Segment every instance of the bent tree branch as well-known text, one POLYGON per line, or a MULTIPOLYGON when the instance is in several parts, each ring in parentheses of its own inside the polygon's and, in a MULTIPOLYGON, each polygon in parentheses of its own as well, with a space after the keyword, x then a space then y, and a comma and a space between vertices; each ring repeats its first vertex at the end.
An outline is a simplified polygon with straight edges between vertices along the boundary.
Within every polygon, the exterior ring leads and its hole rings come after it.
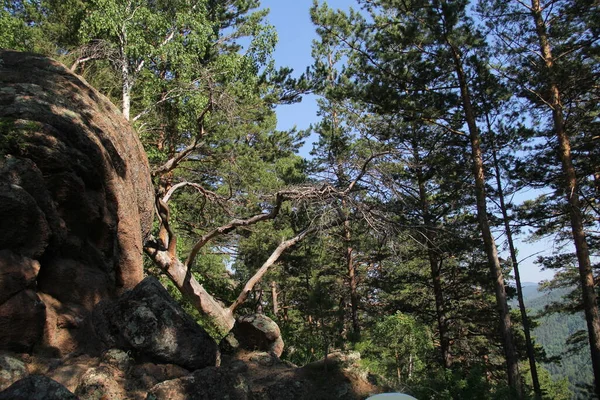
POLYGON ((145 243, 144 251, 151 259, 170 279, 180 291, 200 313, 208 317, 219 332, 223 335, 230 331, 235 322, 234 313, 237 308, 246 301, 250 292, 286 250, 299 243, 310 234, 322 229, 328 229, 342 222, 334 221, 325 226, 314 222, 308 227, 292 238, 282 241, 258 270, 248 281, 235 301, 228 307, 218 302, 195 278, 191 272, 191 266, 200 250, 216 237, 227 234, 241 227, 247 227, 263 221, 275 219, 279 214, 283 202, 292 200, 321 202, 333 199, 343 198, 356 188, 357 183, 365 175, 367 166, 378 154, 368 159, 355 178, 346 189, 340 190, 326 184, 319 188, 312 186, 285 190, 277 193, 271 211, 255 215, 245 219, 235 219, 206 233, 197 241, 185 262, 180 261, 176 254, 176 239, 175 234, 169 227, 169 215, 168 202, 175 190, 188 186, 192 187, 203 192, 208 198, 215 194, 204 190, 200 185, 184 182, 174 185, 168 193, 161 199, 157 196, 157 206, 161 224, 159 241, 152 238, 145 243))

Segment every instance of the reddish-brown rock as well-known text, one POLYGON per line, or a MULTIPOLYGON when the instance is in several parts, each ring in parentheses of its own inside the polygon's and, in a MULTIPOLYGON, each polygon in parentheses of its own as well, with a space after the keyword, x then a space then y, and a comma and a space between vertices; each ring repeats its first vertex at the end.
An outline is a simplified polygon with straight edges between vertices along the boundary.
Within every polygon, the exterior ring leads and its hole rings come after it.
POLYGON ((17 293, 23 290, 36 288, 36 281, 40 266, 38 261, 16 254, 9 250, 0 250, 0 305, 17 293))
MULTIPOLYGON (((154 196, 147 159, 137 135, 116 107, 79 77, 57 62, 38 55, 0 50, 0 220, 3 226, 0 235, 0 300, 0 325, 10 315, 17 317, 14 305, 28 300, 31 304, 43 301, 47 307, 29 307, 36 314, 29 317, 20 314, 21 330, 26 319, 38 334, 40 313, 43 340, 36 341, 59 353, 67 353, 78 347, 82 321, 100 300, 114 297, 139 283, 143 279, 142 245, 151 228, 154 196), (32 264, 40 266, 32 280, 32 264)), ((21 339, 15 327, 7 323, 1 327, 0 349, 16 347, 7 339, 18 338, 17 347, 29 347, 31 338, 21 339)))
POLYGON ((44 331, 45 315, 45 305, 40 299, 35 291, 28 289, 19 292, 0 305, 0 345, 3 349, 26 352, 31 351, 36 344, 40 342, 44 331))

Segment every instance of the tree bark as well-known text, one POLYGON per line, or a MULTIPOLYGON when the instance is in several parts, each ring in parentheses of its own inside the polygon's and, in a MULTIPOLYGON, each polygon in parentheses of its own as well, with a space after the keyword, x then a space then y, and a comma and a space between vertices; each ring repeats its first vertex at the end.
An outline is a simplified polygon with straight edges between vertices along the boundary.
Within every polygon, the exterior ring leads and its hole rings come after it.
POLYGON ((508 385, 514 390, 517 396, 522 397, 522 391, 518 366, 518 359, 511 329, 511 323, 502 271, 495 241, 492 234, 487 213, 484 166, 481 145, 481 138, 476 123, 476 119, 470 96, 467 80, 463 69, 462 56, 454 45, 448 42, 455 66, 455 70, 460 89, 463 109, 468 127, 471 146, 471 153, 473 173, 475 181, 475 189, 478 220, 484 243, 484 247, 488 262, 495 292, 497 306, 500 317, 500 330, 503 340, 503 346, 507 364, 508 385))
POLYGON ((584 310, 587 324, 596 394, 600 397, 600 318, 594 284, 594 280, 589 251, 583 224, 576 172, 572 161, 570 140, 565 128, 563 109, 560 90, 553 74, 554 66, 554 60, 547 34, 547 30, 539 0, 531 0, 531 13, 535 24, 542 58, 549 76, 548 87, 550 96, 547 102, 551 109, 555 133, 559 143, 559 155, 562 166, 562 171, 564 179, 564 186, 570 217, 571 227, 578 263, 584 310))
POLYGON ((167 251, 158 249, 158 246, 150 246, 146 245, 144 249, 146 253, 159 268, 164 271, 182 294, 186 297, 199 312, 209 317, 212 323, 216 326, 220 333, 225 334, 233 328, 235 320, 231 311, 217 302, 196 280, 186 266, 176 258, 172 257, 167 251))
MULTIPOLYGON (((492 152, 496 182, 499 200, 504 226, 509 248, 512 264, 514 271, 517 290, 517 296, 526 342, 526 349, 530 367, 530 371, 534 388, 535 398, 542 399, 542 392, 539 381, 535 359, 535 355, 533 343, 531 337, 531 330, 523 297, 519 266, 516 250, 514 243, 504 195, 498 158, 495 143, 492 143, 492 152)), ((489 121, 488 126, 491 135, 493 135, 489 121)))
POLYGON ((131 91, 131 76, 129 66, 129 62, 126 51, 127 45, 127 35, 125 26, 121 26, 121 32, 119 38, 120 45, 119 52, 121 72, 122 86, 122 113, 126 120, 130 120, 130 107, 131 101, 130 97, 131 91))
POLYGON ((271 289, 272 305, 273 313, 276 317, 279 311, 278 299, 277 286, 275 281, 271 281, 271 289))
MULTIPOLYGON (((345 257, 350 293, 351 313, 353 336, 353 341, 360 341, 360 327, 358 315, 358 305, 359 299, 357 290, 358 284, 357 285, 356 266, 354 260, 353 249, 351 245, 351 239, 350 220, 346 217, 343 224, 344 230, 344 240, 346 244, 345 257)), ((345 205, 345 201, 343 202, 344 213, 346 214, 345 205)))

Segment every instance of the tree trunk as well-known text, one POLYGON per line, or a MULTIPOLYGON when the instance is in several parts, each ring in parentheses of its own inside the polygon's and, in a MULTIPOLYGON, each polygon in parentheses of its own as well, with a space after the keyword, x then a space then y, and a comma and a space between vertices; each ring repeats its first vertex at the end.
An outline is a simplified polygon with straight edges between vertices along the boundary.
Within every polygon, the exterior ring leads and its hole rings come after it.
MULTIPOLYGON (((512 264, 514 269, 518 301, 526 342, 526 349, 529 361, 531 377, 534 388, 535 398, 542 399, 542 393, 537 372, 533 342, 531 338, 530 327, 526 309, 524 302, 517 255, 514 243, 507 210, 505 200, 502 184, 499 163, 495 143, 492 143, 492 153, 496 178, 496 182, 501 212, 503 217, 503 221, 506 235, 509 247, 512 264)), ((488 119, 488 127, 493 138, 493 133, 491 129, 491 125, 488 119)))
POLYGON ((450 352, 450 341, 448 335, 445 308, 443 297, 443 291, 441 281, 441 262, 435 249, 434 244, 435 239, 432 224, 432 219, 429 210, 429 203, 425 186, 425 182, 421 165, 421 161, 417 146, 413 142, 413 155, 415 162, 416 177, 418 182, 420 203, 424 228, 423 236, 425 237, 428 258, 433 286, 436 310, 436 316, 440 338, 440 350, 442 358, 442 363, 445 368, 450 368, 452 364, 452 360, 450 352))
POLYGON ((401 380, 401 368, 400 361, 397 349, 395 349, 396 370, 397 374, 398 383, 399 385, 402 383, 401 380))
POLYGON ((271 288, 272 304, 273 313, 275 316, 279 313, 278 296, 276 282, 272 280, 271 284, 271 288))
POLYGON ((181 292, 192 304, 195 308, 208 317, 223 336, 233 328, 235 321, 232 311, 218 303, 196 280, 183 263, 171 255, 166 251, 146 246, 145 251, 157 266, 163 270, 181 292))
POLYGON ((462 59, 460 53, 452 44, 448 43, 455 63, 455 70, 460 88, 462 103, 466 121, 468 126, 471 145, 471 155, 474 178, 478 220, 484 243, 485 250, 495 291, 496 301, 500 317, 500 329, 503 340, 503 346, 507 364, 507 370, 508 384, 515 392, 517 396, 522 397, 522 391, 518 366, 518 359, 511 329, 511 323, 501 266, 499 261, 496 244, 492 234, 487 213, 484 168, 481 146, 481 138, 476 123, 475 115, 471 101, 467 80, 463 68, 462 59))
POLYGON ((130 95, 131 90, 130 86, 130 82, 124 80, 129 78, 127 72, 128 71, 123 71, 123 79, 124 79, 122 90, 122 112, 125 119, 128 120, 130 119, 130 106, 131 102, 130 95))
POLYGON ((255 305, 256 303, 255 312, 258 314, 264 314, 264 311, 262 301, 263 294, 264 292, 262 288, 258 289, 260 290, 254 292, 255 294, 256 300, 255 305))
POLYGON ((130 120, 130 105, 131 101, 130 97, 131 91, 131 74, 129 68, 129 61, 127 58, 126 48, 127 46, 127 36, 125 27, 123 25, 119 39, 120 43, 120 59, 121 67, 122 89, 122 113, 126 120, 130 120))
POLYGON ((346 251, 345 255, 348 277, 350 293, 351 314, 353 333, 352 337, 353 341, 360 341, 360 328, 358 316, 358 301, 356 267, 354 262, 353 249, 351 245, 351 238, 350 223, 348 219, 346 219, 343 224, 344 228, 344 240, 346 244, 346 251))
POLYGON ((559 144, 559 152, 564 180, 564 187, 567 199, 572 232, 578 263, 584 308, 588 331, 593 372, 594 372, 596 394, 600 397, 600 319, 588 246, 585 235, 581 210, 576 173, 572 161, 570 140, 565 129, 563 110, 560 91, 553 75, 554 61, 547 35, 547 30, 540 5, 539 0, 531 0, 531 10, 538 37, 540 50, 549 78, 548 86, 550 97, 547 102, 551 108, 554 128, 559 144))

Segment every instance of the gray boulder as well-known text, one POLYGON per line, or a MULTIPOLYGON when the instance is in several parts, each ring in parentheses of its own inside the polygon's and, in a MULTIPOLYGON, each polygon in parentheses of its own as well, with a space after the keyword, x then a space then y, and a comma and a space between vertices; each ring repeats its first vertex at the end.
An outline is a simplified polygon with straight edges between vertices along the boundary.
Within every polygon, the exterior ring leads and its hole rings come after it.
POLYGON ((20 360, 16 358, 6 354, 0 354, 0 391, 5 389, 15 382, 23 378, 28 375, 27 369, 24 363, 20 360))
POLYGON ((31 375, 16 382, 0 393, 0 400, 77 400, 78 398, 61 384, 47 377, 40 375, 31 375))
POLYGON ((215 342, 172 298, 155 278, 147 277, 133 289, 125 293, 116 301, 103 301, 94 309, 92 321, 96 334, 107 348, 118 348, 165 363, 178 365, 190 370, 219 365, 220 355, 215 342))
MULTIPOLYGON (((270 352, 280 357, 284 348, 284 344, 279 327, 272 319, 262 314, 253 314, 239 317, 232 331, 241 348, 252 351, 261 351, 270 352)), ((222 342, 222 347, 226 349, 226 344, 222 342)), ((230 338, 229 341, 233 342, 230 338)))

